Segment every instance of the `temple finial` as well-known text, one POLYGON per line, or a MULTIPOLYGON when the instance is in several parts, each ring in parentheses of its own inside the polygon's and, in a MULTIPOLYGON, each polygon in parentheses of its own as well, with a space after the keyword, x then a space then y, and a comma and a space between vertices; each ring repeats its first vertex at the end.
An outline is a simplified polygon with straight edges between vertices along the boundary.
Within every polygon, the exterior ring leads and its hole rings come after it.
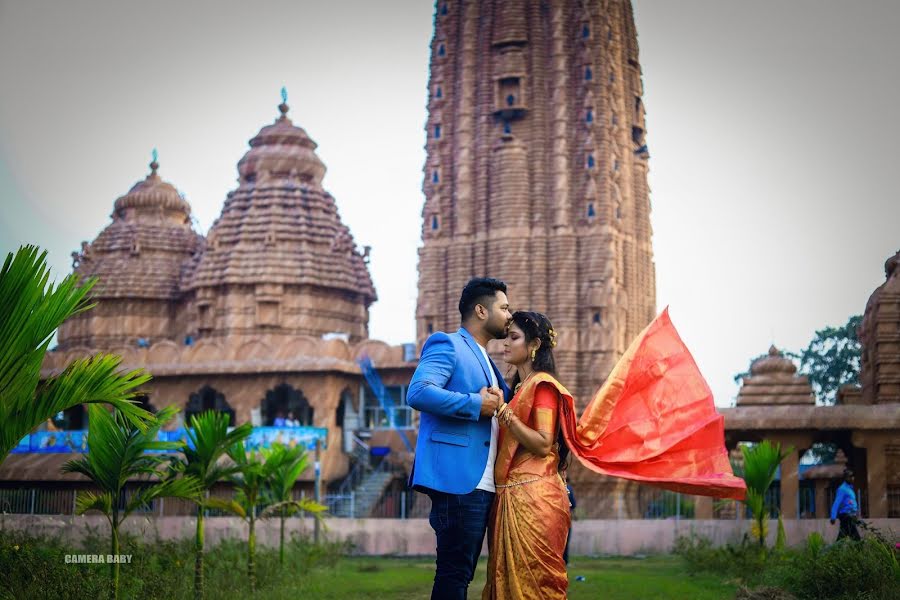
POLYGON ((151 154, 152 160, 150 164, 151 172, 151 176, 155 176, 159 166, 158 163, 158 153, 156 148, 153 148, 151 154))
POLYGON ((282 102, 278 107, 282 115, 282 117, 286 117, 286 113, 288 112, 289 108, 287 104, 287 100, 288 96, 287 91, 285 86, 282 86, 281 90, 281 94, 282 102))

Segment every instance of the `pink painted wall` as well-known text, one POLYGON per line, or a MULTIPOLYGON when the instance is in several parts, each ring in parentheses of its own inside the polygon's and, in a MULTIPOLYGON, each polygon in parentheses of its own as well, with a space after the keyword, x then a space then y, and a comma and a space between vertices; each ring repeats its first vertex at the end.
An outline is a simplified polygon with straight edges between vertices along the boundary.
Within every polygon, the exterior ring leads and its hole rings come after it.
MULTIPOLYGON (((677 536, 694 533, 709 538, 717 545, 739 540, 750 527, 749 521, 699 520, 583 520, 574 522, 570 552, 574 555, 627 555, 670 552, 677 536)), ((426 519, 327 519, 325 535, 330 540, 352 540, 358 554, 375 555, 433 555, 435 548, 434 535, 426 519)), ((76 544, 90 528, 102 532, 108 531, 108 523, 104 517, 97 515, 76 516, 0 515, 0 530, 25 530, 32 534, 57 536, 76 544)), ((123 526, 124 530, 149 540, 193 538, 195 531, 194 517, 131 517, 123 526)), ((785 528, 788 545, 801 544, 811 532, 820 532, 828 543, 837 536, 837 525, 832 526, 826 519, 785 520, 785 528)), ((211 547, 226 538, 244 539, 248 527, 237 517, 211 517, 206 520, 206 542, 211 547)), ((258 545, 271 547, 278 544, 279 524, 277 519, 258 522, 258 545)), ((900 519, 872 519, 867 522, 892 536, 895 541, 900 541, 900 519)), ((312 537, 313 521, 309 519, 292 518, 287 521, 288 535, 297 534, 312 537)), ((776 523, 771 521, 769 543, 774 544, 776 523)))

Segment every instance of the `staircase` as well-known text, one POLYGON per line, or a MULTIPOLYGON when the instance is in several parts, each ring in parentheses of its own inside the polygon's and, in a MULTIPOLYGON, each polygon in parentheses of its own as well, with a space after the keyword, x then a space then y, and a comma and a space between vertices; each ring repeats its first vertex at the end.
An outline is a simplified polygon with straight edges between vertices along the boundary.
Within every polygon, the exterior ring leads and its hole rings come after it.
POLYGON ((354 487, 348 493, 337 496, 329 511, 332 516, 348 518, 365 518, 369 516, 378 503, 384 493, 385 489, 396 476, 395 471, 387 467, 387 463, 383 462, 379 467, 364 475, 354 487))

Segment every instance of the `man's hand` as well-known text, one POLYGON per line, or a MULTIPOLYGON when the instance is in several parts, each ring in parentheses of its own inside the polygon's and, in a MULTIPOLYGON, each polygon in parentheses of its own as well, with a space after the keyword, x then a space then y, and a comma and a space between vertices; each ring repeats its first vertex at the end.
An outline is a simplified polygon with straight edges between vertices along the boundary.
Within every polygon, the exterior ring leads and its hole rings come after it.
POLYGON ((498 408, 502 398, 500 391, 496 388, 483 387, 480 391, 482 402, 480 409, 480 416, 493 416, 498 408))
POLYGON ((830 519, 830 522, 833 526, 835 523, 835 519, 830 519))

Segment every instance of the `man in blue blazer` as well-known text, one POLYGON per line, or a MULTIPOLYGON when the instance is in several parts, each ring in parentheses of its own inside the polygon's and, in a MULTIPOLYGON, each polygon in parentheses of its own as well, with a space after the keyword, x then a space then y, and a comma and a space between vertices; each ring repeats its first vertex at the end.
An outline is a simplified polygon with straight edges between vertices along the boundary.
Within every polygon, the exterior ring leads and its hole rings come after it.
POLYGON ((505 339, 511 318, 505 284, 497 279, 477 278, 469 281, 463 290, 459 304, 462 326, 456 333, 437 332, 430 336, 423 347, 420 361, 408 388, 407 403, 421 412, 414 465, 409 485, 431 496, 432 506, 429 520, 437 539, 437 557, 432 599, 465 600, 481 550, 495 490, 493 472, 497 444, 498 424, 494 415, 500 403, 510 397, 510 392, 499 371, 486 352, 486 346, 491 339, 505 339))

